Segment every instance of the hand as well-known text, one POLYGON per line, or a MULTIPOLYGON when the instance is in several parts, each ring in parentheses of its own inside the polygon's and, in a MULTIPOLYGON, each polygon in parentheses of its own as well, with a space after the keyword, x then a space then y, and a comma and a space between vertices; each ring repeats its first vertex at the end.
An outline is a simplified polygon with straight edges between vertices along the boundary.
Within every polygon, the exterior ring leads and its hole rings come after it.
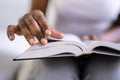
POLYGON ((83 36, 82 39, 83 41, 92 40, 100 40, 100 37, 95 35, 85 35, 87 36, 83 36))
POLYGON ((45 18, 43 13, 39 10, 36 10, 32 11, 29 13, 23 16, 19 22, 18 25, 9 25, 7 29, 7 33, 8 37, 11 41, 15 39, 15 34, 19 35, 23 35, 30 45, 34 45, 36 42, 34 38, 36 37, 39 42, 43 45, 47 44, 47 37, 50 36, 56 38, 62 38, 63 36, 63 34, 57 31, 51 27, 50 26, 47 22, 45 18))
POLYGON ((113 29, 109 31, 97 36, 93 35, 88 35, 83 37, 82 39, 85 40, 92 40, 103 41, 116 42, 114 43, 120 42, 120 34, 119 36, 120 32, 120 28, 117 28, 113 29))
POLYGON ((120 37, 118 40, 117 36, 114 36, 114 37, 110 35, 104 35, 98 36, 92 35, 89 35, 85 36, 81 39, 84 41, 90 40, 99 41, 105 41, 117 43, 120 42, 120 37))

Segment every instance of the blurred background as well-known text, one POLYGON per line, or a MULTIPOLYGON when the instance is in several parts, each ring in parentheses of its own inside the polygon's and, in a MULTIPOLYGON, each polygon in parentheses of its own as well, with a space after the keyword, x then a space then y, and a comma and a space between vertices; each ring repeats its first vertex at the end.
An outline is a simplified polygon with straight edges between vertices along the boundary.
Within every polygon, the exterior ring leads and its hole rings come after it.
POLYGON ((16 36, 16 39, 13 41, 9 41, 6 34, 6 29, 9 24, 15 24, 15 26, 20 18, 21 17, 27 12, 30 10, 30 4, 31 0, 0 0, 0 80, 10 80, 10 79, 18 65, 19 65, 20 61, 16 62, 11 60, 20 54, 30 46, 28 44, 23 37, 20 37, 16 36))

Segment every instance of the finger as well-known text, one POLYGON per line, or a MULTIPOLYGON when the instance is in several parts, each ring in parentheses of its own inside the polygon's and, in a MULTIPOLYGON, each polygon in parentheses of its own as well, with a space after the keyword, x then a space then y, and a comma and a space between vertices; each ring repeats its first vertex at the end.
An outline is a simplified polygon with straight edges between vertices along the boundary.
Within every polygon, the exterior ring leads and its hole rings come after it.
POLYGON ((83 36, 82 39, 83 41, 90 40, 90 38, 87 34, 86 36, 83 36))
POLYGON ((65 36, 61 33, 52 28, 51 29, 51 37, 60 39, 64 37, 65 36))
POLYGON ((89 39, 87 40, 99 40, 99 37, 95 35, 89 35, 89 39))
POLYGON ((84 35, 82 39, 85 41, 88 40, 99 40, 99 37, 95 35, 86 35, 85 37, 84 35))
POLYGON ((33 35, 38 35, 40 38, 45 36, 43 35, 45 34, 43 34, 41 29, 38 24, 31 15, 26 15, 24 18, 24 22, 25 22, 28 28, 33 35))
POLYGON ((41 29, 37 23, 31 15, 26 15, 26 16, 24 20, 30 32, 37 38, 39 42, 43 45, 47 44, 47 41, 44 34, 41 29))
POLYGON ((94 36, 92 35, 87 36, 89 37, 89 40, 94 40, 94 36))
POLYGON ((16 31, 19 31, 15 25, 9 25, 7 28, 7 35, 9 39, 10 40, 14 40, 15 39, 15 35, 14 35, 16 31))
POLYGON ((100 40, 100 36, 93 35, 93 40, 100 40))
POLYGON ((51 34, 51 28, 47 22, 45 18, 43 13, 40 11, 35 11, 33 14, 34 19, 36 20, 42 29, 46 36, 50 36, 51 34))
POLYGON ((18 25, 22 32, 25 38, 28 42, 30 45, 34 45, 36 43, 33 35, 32 35, 27 27, 27 25, 23 22, 21 21, 19 25, 18 25))
POLYGON ((42 38, 39 37, 39 35, 36 35, 36 37, 41 44, 42 45, 46 45, 47 43, 48 42, 46 37, 42 38))

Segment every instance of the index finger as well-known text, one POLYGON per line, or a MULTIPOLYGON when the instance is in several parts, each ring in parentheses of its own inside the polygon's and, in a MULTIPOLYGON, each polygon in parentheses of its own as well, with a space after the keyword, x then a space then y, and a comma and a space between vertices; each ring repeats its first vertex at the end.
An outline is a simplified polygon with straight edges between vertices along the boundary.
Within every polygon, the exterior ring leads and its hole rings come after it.
POLYGON ((33 17, 37 22, 43 29, 43 33, 44 32, 46 36, 50 36, 51 34, 51 28, 47 22, 47 21, 44 16, 44 14, 40 11, 36 11, 32 14, 33 16, 33 17))

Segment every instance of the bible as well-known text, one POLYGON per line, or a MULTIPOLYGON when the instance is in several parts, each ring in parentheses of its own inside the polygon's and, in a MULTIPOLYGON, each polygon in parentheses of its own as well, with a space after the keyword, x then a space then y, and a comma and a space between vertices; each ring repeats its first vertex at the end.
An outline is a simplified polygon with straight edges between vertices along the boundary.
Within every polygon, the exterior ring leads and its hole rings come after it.
POLYGON ((100 54, 114 56, 120 56, 120 45, 119 43, 115 43, 103 41, 84 41, 80 40, 80 38, 78 36, 70 34, 66 34, 64 38, 62 39, 58 39, 50 38, 48 42, 49 43, 44 46, 43 46, 38 43, 33 46, 32 46, 25 51, 20 55, 12 60, 15 60, 13 61, 20 60, 30 60, 37 59, 48 58, 61 57, 65 57, 70 56, 77 57, 83 55, 88 55, 96 53, 94 54, 100 54))

